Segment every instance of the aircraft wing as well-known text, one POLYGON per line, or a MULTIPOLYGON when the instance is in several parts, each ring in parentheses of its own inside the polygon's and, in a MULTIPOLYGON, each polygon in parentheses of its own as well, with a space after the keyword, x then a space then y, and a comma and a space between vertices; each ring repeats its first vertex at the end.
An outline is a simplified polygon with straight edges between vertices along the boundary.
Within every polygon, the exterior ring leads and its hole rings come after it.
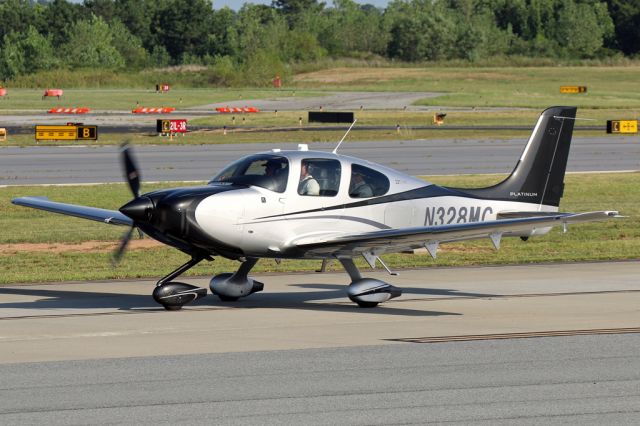
POLYGON ((133 226, 133 221, 128 217, 118 211, 56 202, 51 201, 46 197, 20 197, 12 200, 13 204, 47 211, 96 221, 111 224, 133 226))
POLYGON ((591 221, 600 221, 616 217, 620 217, 616 211, 599 211, 578 214, 568 213, 558 213, 534 217, 503 219, 491 221, 423 227, 418 227, 384 230, 357 234, 328 237, 324 239, 316 237, 299 240, 294 242, 295 247, 306 257, 352 257, 360 255, 371 256, 378 256, 385 253, 398 252, 426 247, 435 257, 435 250, 439 243, 449 242, 490 237, 498 248, 501 236, 513 234, 518 235, 538 229, 591 221))

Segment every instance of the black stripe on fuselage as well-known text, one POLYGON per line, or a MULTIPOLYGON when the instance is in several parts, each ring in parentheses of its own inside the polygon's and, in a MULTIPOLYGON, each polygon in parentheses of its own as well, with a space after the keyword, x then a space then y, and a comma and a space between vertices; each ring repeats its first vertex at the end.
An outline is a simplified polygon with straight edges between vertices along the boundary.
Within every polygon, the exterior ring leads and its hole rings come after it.
MULTIPOLYGON (((329 219, 333 219, 337 220, 358 222, 376 227, 380 229, 391 229, 391 227, 385 224, 372 220, 360 217, 340 215, 318 215, 316 216, 310 216, 298 218, 295 220, 308 220, 329 219)), ((280 217, 276 218, 272 217, 265 220, 259 218, 254 221, 245 222, 242 224, 251 224, 259 223, 278 222, 284 219, 280 217)))
POLYGON ((450 196, 454 196, 470 198, 477 198, 456 190, 449 189, 435 185, 430 185, 403 192, 372 198, 351 203, 343 204, 281 214, 256 218, 256 220, 273 218, 308 213, 343 209, 361 207, 395 202, 437 197, 450 196))

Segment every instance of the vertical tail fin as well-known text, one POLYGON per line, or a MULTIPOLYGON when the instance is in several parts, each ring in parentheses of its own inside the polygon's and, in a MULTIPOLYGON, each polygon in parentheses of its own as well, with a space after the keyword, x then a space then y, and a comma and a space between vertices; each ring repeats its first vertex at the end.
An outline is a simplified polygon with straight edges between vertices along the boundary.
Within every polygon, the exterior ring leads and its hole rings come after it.
POLYGON ((532 203, 557 207, 563 194, 564 184, 564 178, 571 142, 577 107, 550 107, 542 112, 523 152, 512 173, 503 181, 491 187, 475 189, 466 189, 460 190, 476 197, 484 198, 532 203))

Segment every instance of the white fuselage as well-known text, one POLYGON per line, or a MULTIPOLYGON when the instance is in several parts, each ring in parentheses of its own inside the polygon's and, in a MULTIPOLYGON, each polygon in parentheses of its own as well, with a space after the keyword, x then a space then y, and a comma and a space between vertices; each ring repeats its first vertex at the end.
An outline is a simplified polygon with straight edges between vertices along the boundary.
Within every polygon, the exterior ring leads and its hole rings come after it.
MULTIPOLYGON (((481 199, 468 196, 448 194, 435 185, 377 164, 351 157, 322 152, 306 151, 286 151, 277 153, 288 159, 290 168, 285 192, 279 193, 257 186, 250 186, 213 195, 203 200, 198 206, 195 213, 197 222, 208 235, 228 245, 241 248, 248 255, 259 257, 278 257, 296 243, 313 243, 333 236, 348 235, 390 229, 431 226, 495 220, 498 213, 513 211, 558 211, 557 207, 520 202, 481 199), (307 158, 328 158, 340 161, 341 173, 338 191, 334 196, 311 196, 298 194, 301 161, 307 158), (389 179, 389 189, 382 195, 364 198, 354 198, 348 194, 353 164, 365 166, 383 174, 389 179), (393 199, 395 194, 416 193, 421 189, 428 195, 411 197, 407 199, 393 199)), ((538 229, 535 234, 545 233, 544 229, 538 229)))

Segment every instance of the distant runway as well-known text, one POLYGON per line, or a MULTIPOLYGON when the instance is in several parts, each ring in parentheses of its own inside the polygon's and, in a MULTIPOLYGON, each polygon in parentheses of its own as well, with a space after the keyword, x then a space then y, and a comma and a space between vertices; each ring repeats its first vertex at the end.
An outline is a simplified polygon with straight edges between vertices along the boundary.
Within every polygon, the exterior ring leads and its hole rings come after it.
MULTIPOLYGON (((211 296, 179 312, 165 312, 151 300, 152 281, 127 281, 8 286, 0 288, 0 424, 87 424, 138 423, 235 424, 418 424, 453 422, 493 424, 634 424, 640 413, 640 310, 640 261, 491 267, 449 268, 402 271, 398 278, 370 272, 365 275, 387 280, 405 289, 403 296, 375 309, 359 309, 345 298, 346 273, 261 275, 266 291, 228 305, 211 296)), ((207 279, 187 279, 204 287, 207 279)))
MULTIPOLYGON (((433 140, 362 142, 345 143, 339 152, 392 167, 412 175, 438 175, 484 173, 508 173, 513 169, 526 143, 526 139, 499 140, 437 139, 433 140)), ((0 185, 119 182, 123 180, 118 155, 118 147, 112 146, 92 147, 82 146, 68 147, 33 147, 0 149, 0 185)), ((267 143, 261 144, 193 145, 178 146, 174 145, 135 146, 144 181, 179 181, 206 180, 227 164, 241 156, 274 148, 287 149, 296 149, 297 144, 267 143)), ((567 167, 567 171, 607 171, 640 170, 640 142, 637 137, 615 137, 574 137, 567 167)), ((331 150, 335 147, 334 143, 311 143, 310 149, 331 150)))

